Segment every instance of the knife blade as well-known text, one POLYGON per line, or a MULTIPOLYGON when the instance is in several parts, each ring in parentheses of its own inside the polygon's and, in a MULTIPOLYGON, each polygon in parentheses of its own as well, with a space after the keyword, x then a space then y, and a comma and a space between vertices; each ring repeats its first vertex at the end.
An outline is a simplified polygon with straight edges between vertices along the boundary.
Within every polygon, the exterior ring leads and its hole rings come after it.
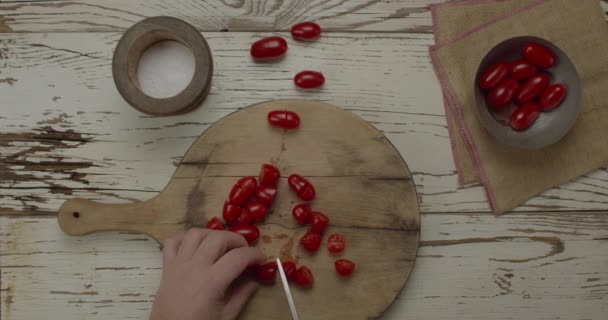
POLYGON ((283 268, 281 262, 279 258, 277 258, 277 264, 281 280, 283 287, 285 293, 292 317, 293 320, 299 320, 299 318, 293 299, 287 279, 283 268))

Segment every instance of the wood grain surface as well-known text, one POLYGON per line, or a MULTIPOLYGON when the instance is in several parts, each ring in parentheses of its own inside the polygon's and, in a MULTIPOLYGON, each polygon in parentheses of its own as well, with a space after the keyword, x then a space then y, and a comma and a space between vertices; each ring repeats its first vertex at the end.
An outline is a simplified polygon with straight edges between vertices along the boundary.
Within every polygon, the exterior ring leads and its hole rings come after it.
POLYGON ((607 248, 608 172, 605 168, 547 192, 500 219, 491 218, 483 190, 477 186, 459 189, 452 159, 440 91, 428 57, 428 48, 433 42, 429 4, 443 1, 391 0, 306 1, 302 0, 146 1, 124 0, 72 1, 0 1, 0 45, 0 300, 0 319, 60 318, 65 319, 144 319, 148 314, 159 279, 161 264, 156 242, 142 236, 107 234, 72 239, 59 231, 54 214, 64 200, 83 197, 108 203, 150 199, 166 185, 186 150, 204 130, 222 117, 241 108, 271 99, 314 99, 337 105, 359 116, 384 133, 407 162, 419 195, 422 222, 421 247, 408 285, 382 319, 603 319, 608 312, 608 265, 607 248), (135 112, 120 98, 111 78, 111 55, 123 30, 145 17, 163 13, 185 19, 204 32, 216 59, 213 88, 203 107, 189 115, 160 120, 135 112), (285 35, 290 47, 288 56, 278 63, 257 65, 249 60, 248 49, 251 42, 270 34, 285 35), (286 32, 292 23, 314 18, 327 32, 314 44, 294 42, 286 32), (328 80, 322 90, 308 92, 294 91, 290 77, 304 69, 322 70, 328 80))

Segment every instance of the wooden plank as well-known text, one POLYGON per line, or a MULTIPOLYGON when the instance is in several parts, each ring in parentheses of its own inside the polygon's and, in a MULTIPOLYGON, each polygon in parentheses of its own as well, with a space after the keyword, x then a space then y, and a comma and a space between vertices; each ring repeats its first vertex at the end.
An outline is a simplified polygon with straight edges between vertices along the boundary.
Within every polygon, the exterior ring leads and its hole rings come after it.
MULTIPOLYGON (((175 117, 153 118, 136 111, 125 103, 115 89, 111 74, 111 55, 120 33, 61 34, 7 34, 0 36, 0 79, 11 79, 0 84, 0 105, 5 106, 0 117, 0 169, 1 207, 17 210, 32 209, 55 212, 63 201, 75 196, 110 202, 148 199, 165 186, 175 169, 175 165, 197 136, 218 119, 240 108, 272 99, 314 99, 340 106, 362 117, 384 133, 400 152, 413 174, 423 212, 490 211, 481 187, 459 189, 451 152, 439 87, 428 58, 427 46, 433 42, 430 35, 392 35, 335 33, 322 38, 311 47, 288 40, 291 48, 285 60, 272 64, 253 64, 247 53, 248 45, 262 34, 242 32, 238 33, 206 33, 207 38, 214 52, 215 70, 211 93, 202 107, 190 114, 175 117), (327 79, 325 87, 319 91, 305 92, 294 90, 291 77, 301 69, 322 69, 327 79)), ((548 192, 530 201, 517 210, 608 210, 608 171, 601 170, 548 192)))
MULTIPOLYGON (((601 319, 608 311, 608 213, 564 213, 513 214, 499 219, 483 214, 427 214, 422 216, 421 245, 412 275, 405 288, 383 319, 445 319, 447 314, 452 319, 601 319)), ((72 238, 61 233, 54 217, 7 218, 0 217, 0 256, 1 280, 0 295, 2 320, 48 317, 66 319, 144 319, 149 311, 160 276, 161 256, 156 242, 143 236, 111 233, 72 238)))

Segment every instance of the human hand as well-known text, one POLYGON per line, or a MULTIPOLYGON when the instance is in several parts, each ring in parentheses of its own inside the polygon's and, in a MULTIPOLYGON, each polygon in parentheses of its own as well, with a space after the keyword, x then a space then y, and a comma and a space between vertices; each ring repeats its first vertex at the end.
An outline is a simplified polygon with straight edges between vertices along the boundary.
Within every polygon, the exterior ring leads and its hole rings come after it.
POLYGON ((234 280, 238 278, 248 266, 255 265, 263 262, 264 257, 259 249, 248 246, 247 241, 240 235, 230 232, 193 228, 186 232, 177 235, 163 242, 163 270, 161 283, 151 313, 150 320, 231 320, 236 319, 249 298, 256 290, 257 284, 251 280, 241 284, 234 284, 234 280))

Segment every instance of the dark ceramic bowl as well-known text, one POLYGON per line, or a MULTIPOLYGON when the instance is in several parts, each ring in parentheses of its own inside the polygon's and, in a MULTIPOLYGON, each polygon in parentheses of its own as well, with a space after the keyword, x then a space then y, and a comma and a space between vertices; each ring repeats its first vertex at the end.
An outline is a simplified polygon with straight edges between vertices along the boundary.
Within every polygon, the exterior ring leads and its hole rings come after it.
POLYGON ((482 61, 478 69, 474 85, 478 118, 487 131, 500 142, 511 146, 528 149, 539 149, 554 144, 564 137, 574 125, 580 109, 581 91, 580 80, 576 68, 564 52, 550 42, 540 38, 526 36, 508 39, 499 44, 489 51, 482 61), (530 41, 538 43, 550 49, 556 56, 557 62, 552 68, 543 70, 551 75, 551 84, 560 83, 567 85, 568 93, 564 101, 551 112, 542 112, 537 121, 524 131, 515 131, 509 126, 510 116, 516 108, 514 104, 500 112, 491 112, 487 104, 484 92, 479 86, 479 79, 484 70, 494 63, 502 60, 510 62, 523 58, 523 46, 530 41))

